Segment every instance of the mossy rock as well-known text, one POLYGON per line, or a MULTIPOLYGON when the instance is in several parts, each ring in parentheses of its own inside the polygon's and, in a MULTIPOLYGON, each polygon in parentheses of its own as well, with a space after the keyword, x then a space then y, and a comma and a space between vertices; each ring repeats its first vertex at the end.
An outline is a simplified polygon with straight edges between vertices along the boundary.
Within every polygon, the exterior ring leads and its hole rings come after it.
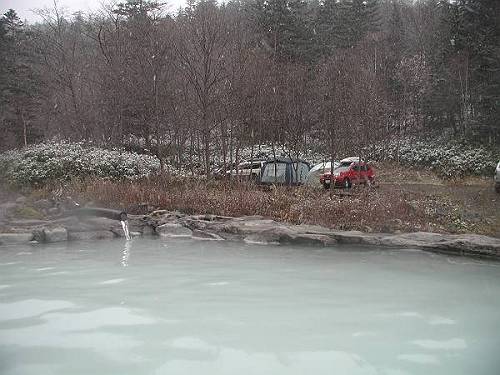
POLYGON ((17 209, 16 208, 15 214, 17 217, 27 219, 36 219, 40 220, 44 219, 44 215, 41 212, 34 208, 29 206, 24 206, 17 209))

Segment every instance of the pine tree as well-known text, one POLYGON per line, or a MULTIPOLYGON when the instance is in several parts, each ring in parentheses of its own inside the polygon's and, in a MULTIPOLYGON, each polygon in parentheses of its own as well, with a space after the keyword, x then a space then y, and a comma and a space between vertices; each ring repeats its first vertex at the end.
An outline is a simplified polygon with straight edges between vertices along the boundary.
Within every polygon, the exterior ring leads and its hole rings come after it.
POLYGON ((39 136, 32 125, 32 115, 39 103, 39 80, 34 68, 33 58, 35 53, 29 46, 30 33, 26 29, 14 10, 10 9, 0 19, 0 123, 3 135, 0 147, 7 147, 22 144, 26 145, 31 140, 39 136))
POLYGON ((307 8, 304 0, 257 0, 254 5, 254 17, 263 36, 263 41, 265 48, 269 51, 279 60, 288 60, 307 59, 309 48, 308 44, 311 38, 310 34, 311 30, 308 26, 307 8))
POLYGON ((457 53, 462 54, 467 59, 470 90, 471 110, 471 122, 468 129, 474 134, 470 135, 483 139, 487 138, 491 143, 500 140, 500 15, 500 2, 496 0, 458 0, 454 5, 457 17, 454 27, 453 42, 457 53))
POLYGON ((344 0, 339 3, 339 19, 337 27, 337 46, 344 48, 352 48, 369 33, 378 30, 379 17, 378 16, 378 0, 344 0))

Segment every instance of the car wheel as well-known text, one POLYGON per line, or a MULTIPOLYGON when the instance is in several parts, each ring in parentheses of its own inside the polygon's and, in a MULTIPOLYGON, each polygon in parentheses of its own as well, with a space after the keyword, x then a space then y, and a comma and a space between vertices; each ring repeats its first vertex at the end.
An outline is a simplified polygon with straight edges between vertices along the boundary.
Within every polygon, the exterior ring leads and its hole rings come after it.
POLYGON ((347 189, 351 188, 351 184, 350 180, 346 178, 343 182, 343 185, 345 189, 347 189))
POLYGON ((325 183, 323 183, 324 190, 325 189, 327 190, 330 189, 331 184, 325 183))

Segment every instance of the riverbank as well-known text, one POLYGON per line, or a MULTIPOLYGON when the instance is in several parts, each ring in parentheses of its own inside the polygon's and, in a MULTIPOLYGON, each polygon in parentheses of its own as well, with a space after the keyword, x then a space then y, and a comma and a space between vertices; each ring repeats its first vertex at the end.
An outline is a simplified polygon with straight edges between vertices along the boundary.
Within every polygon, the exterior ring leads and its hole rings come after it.
MULTIPOLYGON (((375 233, 365 233, 358 231, 338 231, 316 225, 295 225, 282 223, 259 216, 232 217, 212 215, 190 215, 162 210, 146 215, 129 215, 130 232, 132 236, 155 235, 165 238, 178 237, 215 241, 243 241, 249 243, 266 245, 270 244, 287 245, 316 246, 327 247, 348 244, 420 249, 433 252, 500 259, 500 239, 492 237, 470 234, 457 235, 422 232, 399 234, 375 233)), ((48 243, 70 241, 84 241, 124 237, 123 229, 119 221, 106 218, 67 216, 48 221, 40 220, 18 220, 8 222, 12 231, 0 234, 0 245, 6 245, 32 243, 48 243)))
MULTIPOLYGON (((192 228, 190 223, 197 217, 223 218, 237 222, 242 217, 259 217, 257 228, 265 233, 254 241, 264 243, 290 241, 290 236, 273 233, 284 228, 302 241, 322 246, 339 243, 361 243, 369 245, 391 246, 428 247, 443 251, 481 255, 484 244, 487 255, 495 255, 495 243, 500 239, 500 196, 494 192, 489 178, 472 178, 456 181, 442 180, 430 172, 423 170, 410 170, 394 165, 376 165, 378 184, 369 188, 360 186, 346 191, 338 189, 326 191, 319 186, 285 187, 264 188, 251 183, 244 183, 187 178, 180 179, 166 176, 130 181, 89 180, 22 191, 0 189, 0 231, 4 243, 37 240, 51 242, 53 237, 74 240, 109 238, 122 235, 121 224, 115 221, 104 222, 100 219, 81 220, 67 215, 77 202, 82 206, 107 207, 125 211, 131 215, 131 231, 135 234, 157 234, 163 216, 183 218, 178 224, 196 234, 200 228, 192 228), (272 223, 273 228, 262 228, 264 223, 272 223)), ((225 230, 208 230, 225 239, 229 239, 225 230)), ((238 235, 236 239, 250 241, 259 234, 257 230, 251 237, 238 235)))
POLYGON ((358 187, 345 191, 338 189, 326 191, 320 186, 282 187, 264 188, 249 182, 209 181, 202 178, 177 178, 165 176, 129 181, 113 181, 98 179, 49 186, 41 189, 32 189, 24 194, 3 192, 4 198, 0 202, 11 206, 20 198, 20 203, 9 212, 20 219, 49 219, 57 213, 57 208, 65 204, 68 197, 82 205, 106 207, 122 210, 132 214, 144 214, 161 209, 189 214, 210 214, 235 217, 257 215, 284 223, 318 225, 334 230, 353 230, 371 233, 387 233, 426 232, 450 234, 476 234, 500 237, 500 195, 495 193, 491 178, 474 177, 455 181, 441 179, 427 170, 409 169, 393 164, 380 164, 375 166, 377 173, 377 186, 370 188, 358 187))

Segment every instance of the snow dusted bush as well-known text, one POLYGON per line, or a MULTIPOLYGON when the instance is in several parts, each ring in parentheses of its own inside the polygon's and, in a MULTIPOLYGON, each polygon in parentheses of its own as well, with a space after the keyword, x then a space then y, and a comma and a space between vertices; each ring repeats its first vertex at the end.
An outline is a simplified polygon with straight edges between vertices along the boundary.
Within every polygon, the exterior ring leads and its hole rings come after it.
POLYGON ((370 147, 366 150, 369 158, 380 161, 387 160, 398 161, 405 165, 419 167, 427 167, 431 169, 441 176, 447 178, 452 178, 461 177, 469 175, 482 175, 491 176, 500 157, 500 152, 483 147, 474 146, 469 144, 452 141, 447 141, 442 139, 426 140, 421 140, 409 138, 399 141, 395 140, 374 145, 370 147), (398 149, 399 151, 399 161, 398 158, 398 149))
POLYGON ((115 179, 131 179, 147 176, 159 169, 159 161, 155 157, 119 150, 107 150, 92 146, 88 146, 83 143, 72 143, 63 141, 35 144, 25 149, 13 150, 0 154, 0 173, 6 180, 19 185, 38 185, 51 180, 69 180, 76 177, 88 177, 92 176, 115 179))

